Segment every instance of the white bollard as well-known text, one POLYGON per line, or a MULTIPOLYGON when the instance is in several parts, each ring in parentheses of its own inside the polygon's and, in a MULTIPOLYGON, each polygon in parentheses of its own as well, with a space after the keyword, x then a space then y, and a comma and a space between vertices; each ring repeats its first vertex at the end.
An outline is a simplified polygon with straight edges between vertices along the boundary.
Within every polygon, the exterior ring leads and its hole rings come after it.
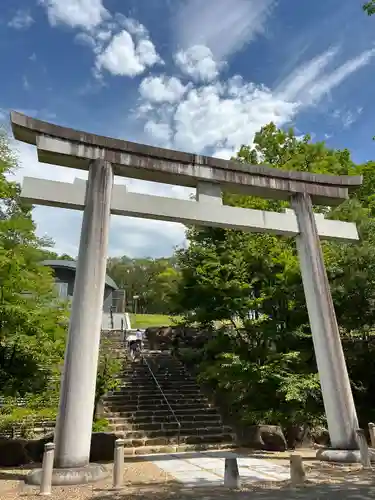
POLYGON ((237 458, 225 458, 225 465, 224 482, 224 486, 233 489, 237 489, 241 487, 241 483, 238 469, 237 458))
POLYGON ((42 475, 40 487, 40 496, 47 496, 51 495, 52 477, 54 461, 54 457, 55 443, 47 443, 44 448, 44 452, 42 466, 42 475))
POLYGON ((375 448, 375 424, 373 423, 369 423, 368 425, 370 438, 371 448, 375 448))
POLYGON ((124 439, 117 439, 115 443, 114 458, 113 481, 113 489, 117 489, 121 488, 123 483, 124 467, 124 446, 125 442, 124 439))
POLYGON ((306 479, 306 475, 301 455, 294 453, 290 455, 290 471, 291 481, 292 485, 296 485, 304 483, 306 479))
POLYGON ((368 469, 371 468, 371 463, 368 446, 365 434, 363 429, 357 429, 356 431, 358 443, 360 451, 361 462, 364 469, 368 469))

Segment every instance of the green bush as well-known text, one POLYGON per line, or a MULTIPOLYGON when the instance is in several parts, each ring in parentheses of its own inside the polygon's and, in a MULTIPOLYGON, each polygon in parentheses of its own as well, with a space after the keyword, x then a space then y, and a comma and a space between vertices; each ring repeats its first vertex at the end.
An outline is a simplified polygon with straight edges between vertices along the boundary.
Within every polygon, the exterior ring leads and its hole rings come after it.
POLYGON ((103 419, 98 419, 93 422, 92 431, 93 432, 104 432, 108 431, 108 422, 106 419, 102 418, 103 419))
POLYGON ((22 438, 29 439, 33 438, 35 434, 34 430, 37 425, 42 422, 55 422, 57 413, 55 408, 45 408, 37 410, 29 408, 17 407, 10 410, 8 405, 6 405, 0 409, 0 434, 10 434, 11 436, 17 431, 22 438))
POLYGON ((197 349, 188 347, 186 347, 178 349, 178 356, 187 366, 196 365, 202 362, 203 355, 202 351, 197 349))

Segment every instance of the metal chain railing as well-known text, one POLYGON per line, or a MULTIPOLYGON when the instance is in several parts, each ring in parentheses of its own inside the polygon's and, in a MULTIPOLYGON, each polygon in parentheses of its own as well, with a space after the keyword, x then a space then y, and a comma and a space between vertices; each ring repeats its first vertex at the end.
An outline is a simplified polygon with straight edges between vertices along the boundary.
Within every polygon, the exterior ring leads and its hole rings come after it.
POLYGON ((141 357, 143 362, 147 367, 155 383, 163 397, 173 417, 177 424, 178 428, 177 444, 179 445, 180 444, 181 424, 177 417, 166 396, 152 370, 143 353, 142 352, 141 357))

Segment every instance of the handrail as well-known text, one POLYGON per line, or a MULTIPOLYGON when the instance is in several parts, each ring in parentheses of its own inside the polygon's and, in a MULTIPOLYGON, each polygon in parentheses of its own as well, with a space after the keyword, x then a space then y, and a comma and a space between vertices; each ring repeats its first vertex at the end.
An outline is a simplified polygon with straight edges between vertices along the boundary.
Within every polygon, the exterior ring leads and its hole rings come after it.
POLYGON ((178 443, 179 446, 180 442, 181 424, 176 415, 168 400, 161 387, 152 370, 143 353, 141 353, 141 356, 143 361, 146 365, 154 381, 162 395, 165 401, 177 424, 178 428, 177 445, 178 443))

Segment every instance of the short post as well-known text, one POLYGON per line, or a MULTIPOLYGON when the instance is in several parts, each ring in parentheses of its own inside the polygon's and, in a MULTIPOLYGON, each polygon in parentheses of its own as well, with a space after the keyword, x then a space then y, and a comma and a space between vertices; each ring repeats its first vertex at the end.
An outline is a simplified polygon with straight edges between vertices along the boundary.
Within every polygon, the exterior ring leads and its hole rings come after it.
POLYGON ((233 489, 237 489, 241 487, 241 483, 238 469, 237 458, 225 458, 225 465, 224 482, 224 486, 233 489))
POLYGON ((358 443, 360 451, 360 456, 362 465, 364 469, 368 469, 371 468, 371 463, 368 446, 365 434, 363 429, 357 429, 356 431, 358 443))
POLYGON ((124 471, 124 446, 125 442, 124 439, 117 439, 115 443, 114 458, 113 481, 113 488, 118 489, 122 487, 124 471))
POLYGON ((296 485, 304 483, 306 479, 306 475, 303 462, 302 457, 300 454, 294 453, 290 455, 290 471, 291 481, 292 485, 296 485))
POLYGON ((55 443, 47 443, 44 448, 44 452, 42 466, 42 475, 40 487, 40 496, 47 496, 51 495, 52 474, 53 472, 54 457, 55 443))
POLYGON ((375 424, 373 423, 369 423, 368 426, 369 430, 370 440, 371 448, 375 448, 375 424))

